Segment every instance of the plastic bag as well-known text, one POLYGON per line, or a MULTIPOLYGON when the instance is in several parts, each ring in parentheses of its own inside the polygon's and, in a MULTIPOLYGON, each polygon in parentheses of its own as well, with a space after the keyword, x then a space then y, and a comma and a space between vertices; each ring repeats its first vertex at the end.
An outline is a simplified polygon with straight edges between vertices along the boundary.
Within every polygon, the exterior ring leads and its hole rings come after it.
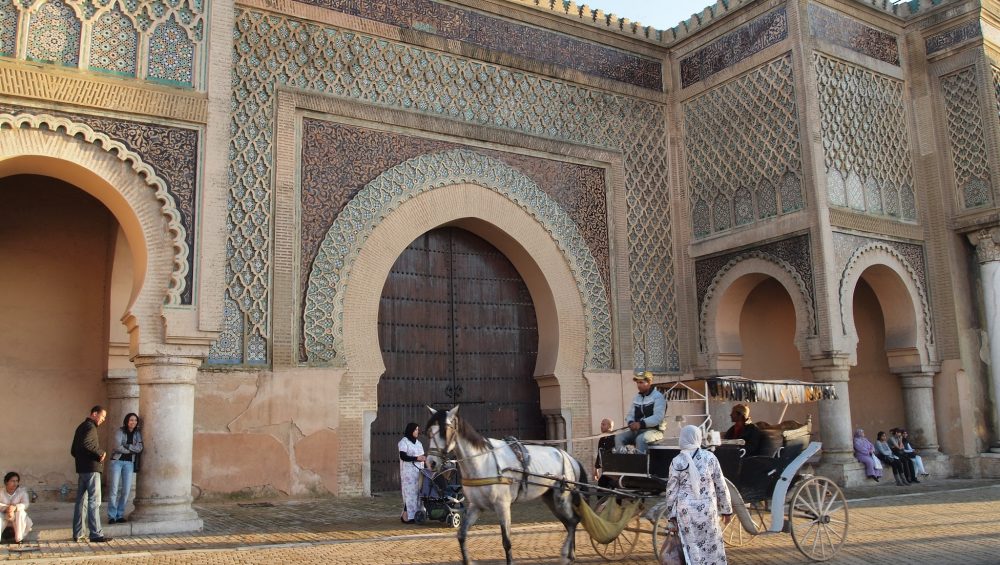
POLYGON ((685 565, 686 563, 684 556, 682 544, 679 536, 674 533, 667 534, 660 555, 660 565, 685 565))

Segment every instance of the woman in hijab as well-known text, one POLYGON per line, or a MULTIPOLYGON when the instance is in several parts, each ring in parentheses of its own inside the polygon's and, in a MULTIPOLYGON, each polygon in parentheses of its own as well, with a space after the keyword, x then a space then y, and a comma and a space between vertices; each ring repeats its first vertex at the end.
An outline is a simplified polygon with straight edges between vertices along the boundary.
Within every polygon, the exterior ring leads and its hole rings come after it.
POLYGON ((420 471, 424 466, 425 457, 423 447, 418 439, 419 433, 419 425, 412 422, 406 425, 403 437, 398 444, 400 463, 400 482, 404 507, 400 520, 405 523, 414 523, 416 515, 420 507, 418 495, 420 476, 420 471))
POLYGON ((666 490, 666 500, 669 518, 677 525, 689 565, 726 565, 726 561, 720 516, 727 525, 732 518, 732 506, 729 493, 718 461, 712 452, 701 449, 702 432, 699 427, 688 425, 681 430, 680 437, 681 452, 671 462, 666 490))
POLYGON ((863 429, 859 428, 854 431, 853 445, 854 449, 854 454, 858 461, 864 465, 866 470, 866 476, 873 479, 878 482, 884 473, 881 465, 876 464, 876 451, 874 445, 865 436, 863 429))

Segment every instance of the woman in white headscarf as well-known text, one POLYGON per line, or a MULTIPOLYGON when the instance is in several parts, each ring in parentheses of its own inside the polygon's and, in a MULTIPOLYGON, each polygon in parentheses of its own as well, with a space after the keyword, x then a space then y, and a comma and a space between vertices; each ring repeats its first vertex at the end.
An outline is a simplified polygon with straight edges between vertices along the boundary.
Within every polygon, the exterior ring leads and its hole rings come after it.
POLYGON ((702 432, 699 427, 688 425, 681 430, 680 437, 681 452, 671 462, 666 490, 666 502, 670 519, 677 524, 686 553, 688 565, 726 565, 726 561, 720 516, 727 525, 732 518, 732 506, 728 490, 719 463, 714 454, 701 448, 702 432))

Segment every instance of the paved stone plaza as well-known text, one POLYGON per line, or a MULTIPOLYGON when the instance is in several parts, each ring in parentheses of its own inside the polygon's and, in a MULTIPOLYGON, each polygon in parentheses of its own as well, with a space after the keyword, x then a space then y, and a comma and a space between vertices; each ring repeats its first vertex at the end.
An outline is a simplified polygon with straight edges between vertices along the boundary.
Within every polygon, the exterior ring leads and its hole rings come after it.
MULTIPOLYGON (((274 502, 224 503, 196 506, 206 523, 204 532, 187 535, 122 537, 127 525, 106 527, 108 533, 121 536, 109 544, 78 544, 69 542, 69 530, 54 521, 39 528, 40 542, 27 546, 38 549, 19 553, 0 550, 2 557, 30 562, 110 563, 333 563, 356 564, 408 563, 455 563, 459 557, 454 531, 436 523, 420 526, 402 526, 397 520, 398 496, 369 498, 274 502)), ((832 563, 857 565, 885 561, 925 564, 1000 564, 1000 484, 995 481, 939 480, 916 487, 898 488, 889 484, 850 489, 849 542, 832 563)), ((515 508, 514 557, 521 563, 555 563, 563 534, 540 504, 515 508)), ((795 548, 788 534, 761 536, 746 547, 732 549, 727 553, 732 564, 794 564, 808 562, 795 548)), ((480 563, 497 563, 503 554, 494 520, 477 527, 470 538, 470 550, 480 563)), ((578 534, 578 563, 603 563, 591 547, 586 532, 578 534)), ((649 536, 640 536, 634 558, 623 563, 654 563, 649 536)), ((60 519, 70 505, 39 505, 40 521, 60 519)))

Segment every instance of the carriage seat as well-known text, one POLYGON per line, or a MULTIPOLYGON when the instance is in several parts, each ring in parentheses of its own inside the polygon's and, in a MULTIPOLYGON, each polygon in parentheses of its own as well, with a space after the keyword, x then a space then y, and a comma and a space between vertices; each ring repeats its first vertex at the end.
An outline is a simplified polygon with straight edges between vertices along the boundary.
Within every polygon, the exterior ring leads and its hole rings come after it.
POLYGON ((761 441, 759 452, 760 456, 772 457, 778 459, 782 462, 781 468, 794 459, 802 452, 809 443, 811 434, 811 415, 804 424, 791 420, 787 420, 775 425, 771 425, 766 422, 757 422, 756 425, 761 434, 761 441))
POLYGON ((809 442, 811 431, 811 419, 804 424, 793 421, 786 421, 776 425, 771 425, 765 422, 756 422, 761 435, 760 455, 740 457, 737 468, 732 468, 732 475, 727 474, 737 487, 746 502, 755 502, 769 498, 771 492, 785 467, 803 451, 809 442))

